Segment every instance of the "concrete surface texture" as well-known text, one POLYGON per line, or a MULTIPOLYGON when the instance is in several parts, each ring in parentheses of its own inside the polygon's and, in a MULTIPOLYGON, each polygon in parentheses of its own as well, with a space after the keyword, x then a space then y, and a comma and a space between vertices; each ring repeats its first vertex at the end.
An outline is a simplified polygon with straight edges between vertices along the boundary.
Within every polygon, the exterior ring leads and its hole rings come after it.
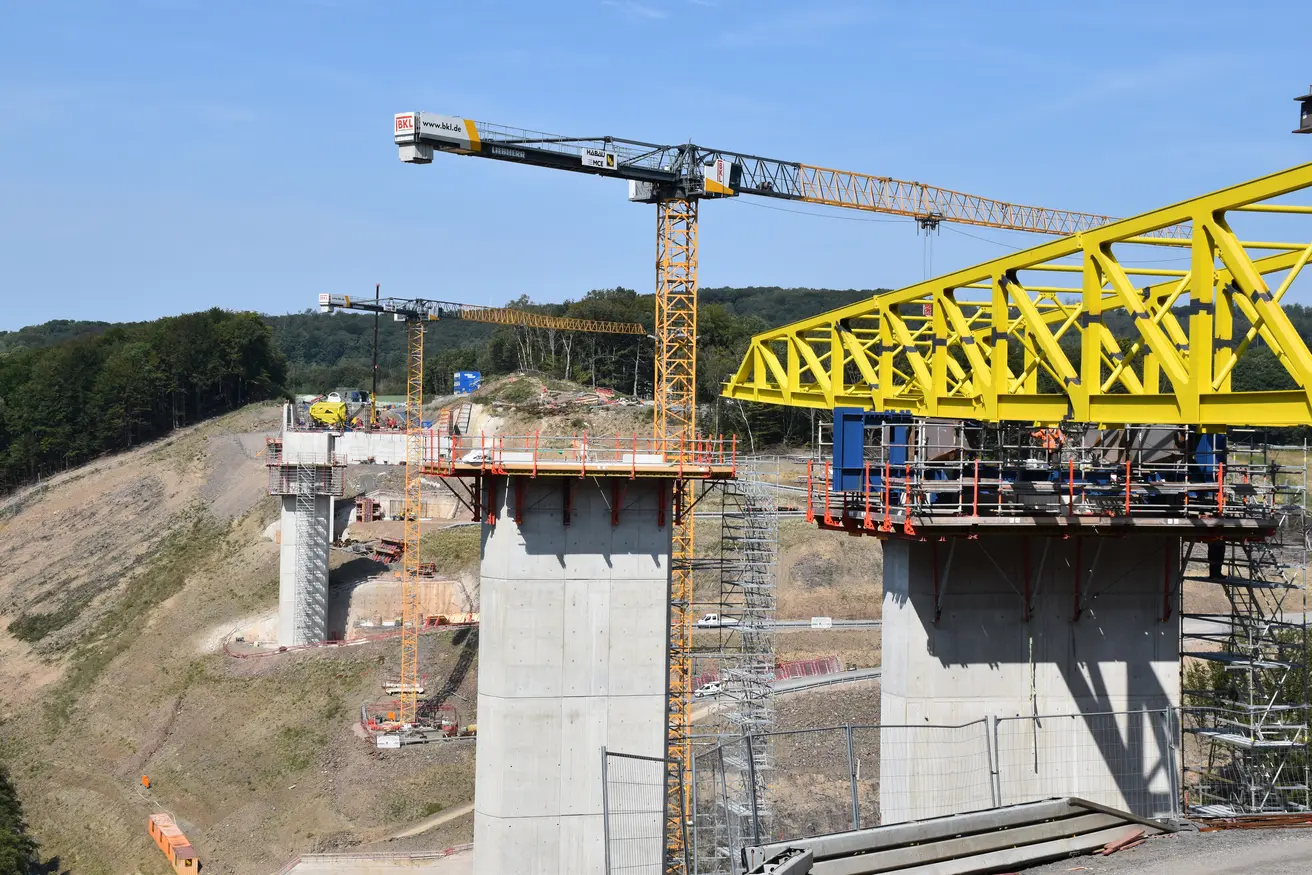
POLYGON ((357 430, 343 432, 337 439, 337 451, 345 457, 348 463, 355 464, 370 462, 380 464, 399 465, 405 462, 406 455, 405 434, 401 432, 369 432, 357 430))
POLYGON ((413 855, 361 854, 303 854, 296 863, 279 875, 392 875, 399 872, 408 875, 468 875, 472 871, 473 855, 466 849, 452 854, 417 854, 413 855))
MULTIPOLYGON (((330 495, 299 496, 294 494, 281 497, 278 645, 290 646, 324 641, 327 631, 328 562, 335 515, 335 499, 330 495)), ((283 431, 283 465, 324 465, 334 450, 334 436, 326 432, 305 432, 283 431)))
POLYGON ((1312 831, 1301 829, 1253 830, 1200 833, 1188 832, 1152 837, 1141 846, 1106 856, 1084 856, 1066 859, 1023 870, 1026 875, 1065 875, 1074 871, 1091 875, 1304 875, 1312 869, 1312 831))
MULTIPOLYGON (((345 598, 338 599, 335 592, 329 608, 331 626, 344 629, 344 639, 349 640, 383 631, 382 622, 397 622, 402 612, 402 591, 399 571, 388 571, 351 587, 345 598)), ((417 587, 421 614, 425 616, 440 614, 450 615, 477 610, 459 581, 448 579, 419 579, 417 587)))
POLYGON ((623 481, 617 525, 612 523, 612 483, 601 479, 541 478, 524 481, 522 524, 515 524, 515 487, 502 479, 494 507, 497 523, 483 527, 475 811, 475 871, 480 875, 600 875, 605 865, 602 793, 602 750, 661 757, 665 728, 666 634, 671 532, 669 512, 670 482, 654 480, 623 481), (573 492, 568 526, 564 520, 567 488, 573 492), (664 525, 658 525, 658 501, 666 506, 664 525))
MULTIPOLYGON (((1141 713, 1180 705, 1178 595, 1164 595, 1167 572, 1179 558, 1179 540, 1165 536, 1071 539, 982 535, 976 540, 960 538, 950 542, 891 540, 885 542, 881 719, 883 726, 954 726, 999 717, 988 729, 1007 768, 996 788, 984 787, 996 805, 1055 795, 1077 795, 1149 816, 1169 809, 1176 778, 1169 716, 1141 713), (1036 715, 1075 715, 1043 721, 1005 719, 1036 715), (1164 599, 1171 605, 1171 620, 1162 623, 1164 599), (1118 717, 1098 716, 1122 711, 1142 712, 1118 717), (1030 617, 1025 617, 1025 592, 1030 593, 1030 617), (1075 620, 1078 571, 1080 616, 1075 620)), ((884 744, 881 795, 884 823, 899 819, 913 795, 937 792, 929 778, 935 763, 962 753, 952 733, 920 731, 908 735, 912 749, 884 744)))

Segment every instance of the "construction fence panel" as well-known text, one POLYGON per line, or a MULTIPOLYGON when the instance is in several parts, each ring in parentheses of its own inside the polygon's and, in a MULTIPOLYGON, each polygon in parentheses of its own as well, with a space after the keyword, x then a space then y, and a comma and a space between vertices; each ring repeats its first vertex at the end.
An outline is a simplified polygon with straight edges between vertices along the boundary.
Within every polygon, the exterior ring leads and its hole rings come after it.
POLYGON ((659 875, 663 872, 664 850, 663 834, 666 768, 664 759, 619 753, 603 749, 603 800, 606 872, 611 875, 659 875))
POLYGON ((1179 711, 1172 709, 1002 718, 996 721, 995 747, 998 758, 998 804, 1009 805, 1060 796, 1074 796, 1146 817, 1166 817, 1180 814, 1179 711))
POLYGON ((774 766, 767 776, 771 821, 770 840, 822 835, 854 828, 852 780, 854 765, 850 757, 849 735, 847 727, 772 733, 774 766))
POLYGON ((982 720, 959 726, 852 726, 855 790, 859 827, 871 827, 990 808, 996 804, 993 783, 993 761, 987 721, 982 720))

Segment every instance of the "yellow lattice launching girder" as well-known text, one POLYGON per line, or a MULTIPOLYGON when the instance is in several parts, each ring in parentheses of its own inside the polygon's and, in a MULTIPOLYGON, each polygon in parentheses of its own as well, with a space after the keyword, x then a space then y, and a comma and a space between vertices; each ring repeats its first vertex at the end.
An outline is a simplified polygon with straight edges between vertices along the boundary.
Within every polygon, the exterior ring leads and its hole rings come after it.
POLYGON ((403 724, 415 723, 418 686, 418 649, 420 624, 419 586, 421 494, 424 434, 422 424, 424 322, 412 318, 407 321, 406 459, 403 510, 402 601, 401 657, 399 716, 403 724))
POLYGON ((1312 423, 1312 355, 1279 304, 1312 254, 1312 206, 1294 204, 1283 197, 1312 187, 1312 163, 1006 256, 757 335, 723 394, 738 399, 824 409, 840 406, 982 420, 1016 420, 1052 424, 1065 420, 1112 424, 1137 423, 1280 426, 1312 423), (1258 339, 1274 353, 1297 389, 1246 392, 1231 391, 1233 367, 1258 339), (1302 221, 1293 243, 1242 239, 1230 226, 1239 221, 1270 224, 1302 221), (1162 229, 1189 227, 1189 240, 1161 238, 1162 229), (1123 320, 1122 338, 1115 337, 1107 320, 1123 320))
MULTIPOLYGON (((696 200, 672 199, 658 203, 656 321, 657 353, 655 359, 655 437, 681 447, 690 447, 696 434, 697 204, 696 200)), ((691 618, 689 610, 693 595, 694 524, 691 481, 676 482, 674 500, 682 510, 672 532, 669 621, 666 762, 666 872, 683 873, 685 856, 685 795, 690 773, 691 683, 691 618)))

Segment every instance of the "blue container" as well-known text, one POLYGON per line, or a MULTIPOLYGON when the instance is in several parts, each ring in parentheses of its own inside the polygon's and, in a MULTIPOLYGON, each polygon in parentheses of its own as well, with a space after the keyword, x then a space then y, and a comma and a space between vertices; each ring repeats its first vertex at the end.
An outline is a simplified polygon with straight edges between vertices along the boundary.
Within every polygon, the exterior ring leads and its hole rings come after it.
POLYGON ((454 373, 453 383, 455 394, 460 395, 469 394, 478 389, 481 384, 481 373, 476 371, 458 371, 454 373))

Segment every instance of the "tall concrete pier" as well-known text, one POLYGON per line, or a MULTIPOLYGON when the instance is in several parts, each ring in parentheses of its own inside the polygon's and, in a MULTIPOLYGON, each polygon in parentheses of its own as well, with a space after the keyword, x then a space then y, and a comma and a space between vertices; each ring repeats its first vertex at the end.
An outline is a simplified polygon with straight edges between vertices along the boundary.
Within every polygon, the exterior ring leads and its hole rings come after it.
POLYGON ((334 434, 321 431, 296 431, 285 427, 279 440, 270 442, 266 463, 269 474, 269 492, 281 499, 279 539, 280 555, 278 645, 291 646, 325 641, 327 633, 328 563, 334 523, 335 500, 343 494, 344 482, 341 462, 334 450, 334 434))
MULTIPOLYGON (((605 871, 602 783, 602 748, 655 757, 663 756, 666 719, 666 665, 671 536, 671 479, 501 477, 494 480, 482 540, 475 818, 475 871, 480 875, 561 875, 605 871)), ((658 836, 662 826, 659 813, 653 813, 651 829, 658 836)))
POLYGON ((1145 533, 1126 537, 981 534, 940 540, 928 529, 925 540, 893 539, 885 542, 881 723, 887 726, 955 726, 985 720, 978 733, 906 733, 915 749, 886 744, 882 751, 881 818, 886 823, 908 818, 912 802, 923 814, 927 794, 943 793, 944 814, 963 805, 998 804, 1080 792, 1146 816, 1171 811, 1179 788, 1171 751, 1178 742, 1174 711, 1180 704, 1179 657, 1179 538, 1150 525, 1145 533), (969 800, 956 799, 934 778, 953 757, 986 755, 958 739, 986 734, 997 754, 1018 759, 1006 769, 1008 785, 975 788, 969 800), (1060 793, 1041 785, 1059 777, 1060 793))

